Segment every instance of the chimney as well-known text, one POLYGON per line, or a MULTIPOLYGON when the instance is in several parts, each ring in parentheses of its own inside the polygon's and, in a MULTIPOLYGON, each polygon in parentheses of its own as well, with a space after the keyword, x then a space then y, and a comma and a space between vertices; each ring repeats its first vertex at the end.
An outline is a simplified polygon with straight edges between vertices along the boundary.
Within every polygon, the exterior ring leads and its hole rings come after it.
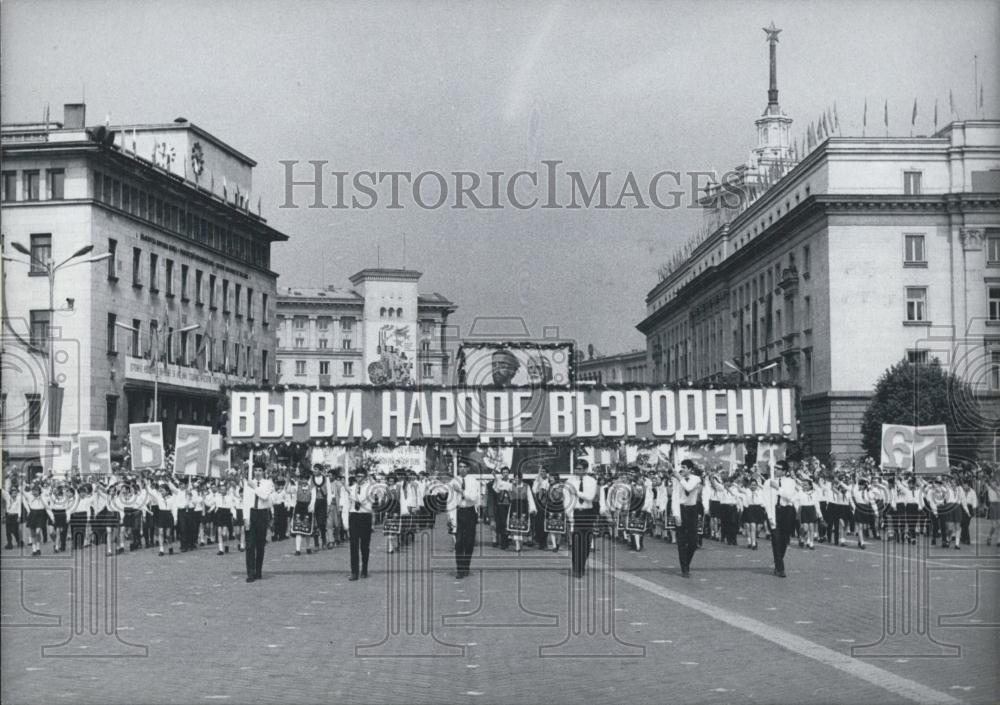
POLYGON ((64 129, 83 129, 85 126, 85 121, 86 105, 83 103, 77 103, 73 104, 64 104, 64 129))

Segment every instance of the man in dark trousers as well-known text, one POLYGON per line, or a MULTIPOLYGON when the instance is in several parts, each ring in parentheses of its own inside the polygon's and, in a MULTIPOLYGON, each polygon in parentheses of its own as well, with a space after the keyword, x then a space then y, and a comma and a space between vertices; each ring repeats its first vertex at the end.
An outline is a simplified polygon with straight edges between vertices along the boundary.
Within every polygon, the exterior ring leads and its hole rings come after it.
POLYGON ((677 546, 682 577, 689 578, 691 561, 698 546, 698 532, 701 480, 693 460, 687 459, 680 464, 680 469, 673 472, 673 484, 671 505, 677 531, 677 546))
POLYGON ((792 535, 794 535, 798 494, 796 484, 793 478, 787 476, 788 464, 784 459, 776 463, 772 479, 769 484, 772 497, 767 505, 772 531, 771 543, 774 562, 774 575, 782 578, 786 577, 784 562, 786 550, 792 535))
POLYGON ((575 484, 575 496, 572 506, 573 527, 571 553, 572 578, 584 578, 586 565, 590 552, 592 535, 596 526, 598 512, 594 505, 597 495, 597 484, 594 471, 590 469, 588 461, 581 458, 574 462, 574 478, 570 481, 575 484))
POLYGON ((458 476, 452 480, 451 489, 457 494, 456 541, 455 545, 456 565, 456 579, 462 579, 470 574, 471 558, 475 547, 478 515, 477 509, 481 502, 481 492, 478 478, 469 476, 469 463, 463 459, 458 462, 458 476))
POLYGON ((344 491, 344 496, 340 502, 343 526, 348 526, 350 550, 351 581, 356 581, 360 578, 368 578, 368 567, 373 519, 372 498, 372 485, 367 479, 367 474, 362 468, 355 473, 355 483, 344 491))
POLYGON ((271 498, 274 493, 273 481, 264 477, 264 465, 256 465, 253 469, 253 478, 245 480, 243 513, 246 532, 246 563, 247 575, 246 582, 250 583, 262 578, 262 568, 271 507, 271 498))

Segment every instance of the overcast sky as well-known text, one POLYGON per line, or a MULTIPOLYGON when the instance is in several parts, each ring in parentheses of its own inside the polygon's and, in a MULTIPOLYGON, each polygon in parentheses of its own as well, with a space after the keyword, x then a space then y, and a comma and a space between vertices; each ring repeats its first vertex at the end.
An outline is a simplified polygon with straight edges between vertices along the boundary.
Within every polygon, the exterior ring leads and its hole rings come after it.
POLYGON ((974 116, 974 55, 978 55, 986 116, 997 117, 998 6, 995 2, 940 1, 699 3, 665 2, 480 3, 466 2, 234 2, 144 3, 5 0, 0 8, 2 117, 4 122, 40 119, 48 102, 54 120, 85 91, 89 122, 167 122, 182 115, 258 160, 253 193, 263 196, 263 215, 291 240, 272 251, 280 285, 348 285, 348 276, 377 262, 390 266, 404 266, 422 271, 421 290, 442 292, 461 307, 454 319, 465 334, 476 317, 523 317, 532 335, 541 336, 543 326, 557 326, 563 335, 608 354, 644 345, 634 326, 645 316, 644 295, 657 283, 656 269, 699 227, 701 214, 691 209, 553 210, 422 210, 405 198, 403 209, 281 210, 283 170, 278 160, 328 160, 334 170, 476 172, 542 169, 540 159, 557 159, 590 179, 607 170, 615 199, 630 170, 643 188, 658 170, 725 170, 743 162, 754 143, 753 121, 766 106, 768 59, 763 27, 773 21, 781 30, 778 58, 780 101, 798 139, 807 124, 835 102, 843 134, 860 133, 863 104, 868 99, 870 133, 884 134, 882 109, 888 99, 891 134, 909 135, 914 98, 918 101, 917 133, 930 133, 935 99, 942 125, 947 119, 950 89, 961 118, 974 116))

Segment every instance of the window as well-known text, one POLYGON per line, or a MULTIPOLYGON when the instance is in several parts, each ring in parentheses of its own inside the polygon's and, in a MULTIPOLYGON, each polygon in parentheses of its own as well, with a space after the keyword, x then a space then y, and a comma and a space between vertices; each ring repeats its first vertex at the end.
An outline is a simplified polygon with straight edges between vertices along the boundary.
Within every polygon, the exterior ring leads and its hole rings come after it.
POLYGON ((1000 286, 990 286, 988 289, 988 304, 989 320, 992 321, 1000 322, 1000 286))
POLYGON ((927 364, 929 361, 929 351, 927 350, 909 349, 911 350, 907 350, 907 361, 911 364, 927 364))
POLYGON ((2 201, 16 201, 16 171, 4 171, 2 174, 2 201))
POLYGON ((203 293, 202 289, 203 279, 203 272, 196 268, 195 277, 195 302, 197 306, 203 306, 203 293))
POLYGON ((51 200, 60 200, 64 199, 64 189, 65 173, 63 169, 50 169, 46 171, 48 198, 51 200))
POLYGON ((264 349, 261 353, 261 360, 262 382, 267 384, 269 381, 268 356, 268 351, 264 349))
POLYGON ((306 319, 303 317, 293 317, 293 328, 299 330, 304 329, 305 327, 306 319))
POLYGON ((110 354, 117 354, 117 337, 116 314, 112 313, 107 313, 107 352, 110 354))
POLYGON ((166 362, 173 365, 174 359, 174 327, 167 327, 166 344, 166 362))
POLYGON ((990 364, 989 379, 990 389, 994 391, 1000 391, 1000 351, 994 349, 990 354, 990 364))
POLYGON ((27 437, 30 439, 38 439, 41 425, 41 399, 39 394, 25 394, 26 399, 28 422, 28 428, 27 437))
POLYGON ((50 311, 46 309, 44 310, 34 310, 30 311, 30 344, 34 347, 43 352, 47 352, 47 344, 49 336, 50 315, 50 311))
POLYGON ((117 240, 109 238, 108 245, 108 251, 110 255, 107 265, 107 279, 110 281, 117 281, 117 240))
POLYGON ((811 266, 811 253, 809 245, 804 245, 803 250, 803 277, 808 278, 810 272, 811 266))
POLYGON ((188 293, 189 265, 183 264, 181 266, 180 293, 182 302, 189 302, 188 293))
POLYGON ((253 296, 253 289, 248 287, 246 291, 247 292, 246 299, 247 313, 247 317, 249 321, 254 321, 253 296))
POLYGON ((421 321, 420 324, 421 334, 426 335, 430 335, 433 331, 433 321, 421 321))
POLYGON ((276 374, 279 379, 281 378, 283 371, 283 360, 276 360, 276 374))
POLYGON ((116 427, 118 400, 118 396, 114 395, 106 395, 106 430, 110 432, 114 436, 116 427))
POLYGON ((39 171, 35 170, 23 172, 23 194, 24 200, 33 201, 39 200, 39 186, 40 182, 39 171))
POLYGON ((330 361, 321 361, 319 364, 319 375, 329 375, 330 367, 330 361))
POLYGON ((306 372, 306 361, 302 360, 295 360, 295 376, 305 376, 306 372))
POLYGON ((805 295, 804 300, 803 323, 804 329, 812 329, 811 297, 805 295))
POLYGON ((426 351, 431 351, 431 341, 427 340, 422 340, 421 343, 421 351, 427 352, 426 351))
POLYGON ((329 328, 330 319, 326 317, 319 317, 317 320, 317 326, 318 330, 323 331, 327 331, 329 328))
POLYGON ((921 187, 922 173, 918 171, 904 171, 903 175, 904 195, 920 195, 922 192, 921 187))
POLYGON ((235 314, 237 318, 242 317, 241 308, 242 310, 242 286, 239 284, 234 284, 234 300, 235 314))
POLYGON ((343 376, 348 377, 353 376, 353 362, 349 361, 345 361, 343 364, 343 376))
POLYGON ((352 349, 352 339, 348 338, 344 338, 342 341, 342 349, 344 350, 348 350, 352 349))
POLYGON ((180 334, 180 350, 178 362, 181 365, 185 365, 189 364, 189 359, 188 355, 189 349, 189 331, 182 331, 180 334))
POLYGON ((142 263, 142 252, 140 248, 134 246, 133 251, 133 260, 132 271, 133 275, 132 280, 133 287, 142 288, 142 273, 141 269, 142 263))
POLYGON ((423 363, 422 368, 422 374, 424 378, 429 378, 433 377, 433 365, 430 363, 423 363))
POLYGON ((216 283, 216 275, 212 274, 209 279, 208 299, 209 305, 210 310, 216 310, 217 308, 215 301, 216 283))
POLYGON ((924 287, 906 287, 906 316, 905 320, 908 322, 923 322, 927 320, 927 289, 924 287))
POLYGON ((171 298, 175 296, 174 287, 174 261, 168 258, 165 261, 166 296, 171 298))
POLYGON ((229 284, 228 280, 224 279, 222 281, 222 288, 221 292, 222 300, 222 309, 224 314, 228 314, 230 312, 229 291, 229 284))
POLYGON ((144 356, 148 359, 153 359, 157 360, 162 359, 162 345, 159 336, 158 321, 155 319, 151 319, 149 326, 149 354, 144 356), (154 354, 154 345, 155 347, 155 357, 154 354))
POLYGON ((138 319, 132 319, 131 344, 130 354, 135 357, 140 357, 140 339, 141 321, 138 319))
POLYGON ((305 347, 304 344, 304 338, 300 337, 296 337, 294 341, 294 347, 300 349, 305 347))
POLYGON ((268 294, 264 293, 262 295, 262 304, 261 308, 262 312, 262 319, 263 325, 267 326, 269 322, 268 299, 268 294))
POLYGON ((52 259, 51 234, 30 234, 30 274, 45 274, 47 270, 46 265, 52 259))
POLYGON ((149 260, 149 287, 151 293, 156 293, 159 291, 158 286, 158 255, 154 253, 150 253, 149 260))
POLYGON ((922 234, 904 234, 904 266, 927 266, 925 251, 925 236, 922 234))
POLYGON ((327 349, 329 345, 329 340, 326 338, 320 338, 318 341, 318 347, 321 349, 327 349))
POLYGON ((354 319, 345 317, 341 319, 341 328, 343 332, 347 332, 352 331, 354 319))
POLYGON ((1000 235, 996 234, 987 234, 986 240, 987 242, 987 260, 990 265, 1000 265, 1000 235))

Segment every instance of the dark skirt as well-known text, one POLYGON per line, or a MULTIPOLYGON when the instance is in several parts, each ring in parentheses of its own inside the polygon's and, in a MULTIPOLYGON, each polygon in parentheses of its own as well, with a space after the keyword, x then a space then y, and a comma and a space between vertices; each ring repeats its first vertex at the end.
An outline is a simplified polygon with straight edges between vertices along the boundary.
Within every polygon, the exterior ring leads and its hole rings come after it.
POLYGON ((763 524, 766 523, 766 511, 762 505, 750 505, 744 509, 742 517, 743 523, 763 524))
POLYGON ((939 508, 938 513, 940 520, 947 523, 960 523, 963 511, 959 504, 950 504, 939 508))
POLYGON ((32 509, 29 513, 27 523, 29 530, 44 529, 48 521, 48 517, 47 512, 43 509, 32 509))
POLYGON ((97 527, 109 528, 119 526, 121 522, 119 513, 106 508, 98 513, 92 521, 92 526, 97 527))
POLYGON ((160 508, 156 515, 156 528, 167 529, 173 528, 174 524, 173 515, 171 511, 164 508, 160 508))
POLYGON ((988 515, 987 516, 988 520, 1000 520, 1000 502, 994 501, 989 503, 988 515))
POLYGON ((721 518, 722 514, 721 507, 721 502, 716 500, 710 500, 709 507, 709 513, 711 517, 716 518, 721 518))
POLYGON ((236 521, 239 525, 243 525, 244 521, 244 512, 242 508, 236 508, 236 521))
POLYGON ((815 505, 805 505, 800 508, 800 523, 806 524, 817 522, 817 513, 815 505))
POLYGON ((217 508, 214 513, 214 522, 216 527, 221 527, 229 529, 233 529, 233 516, 232 511, 228 508, 217 508))

